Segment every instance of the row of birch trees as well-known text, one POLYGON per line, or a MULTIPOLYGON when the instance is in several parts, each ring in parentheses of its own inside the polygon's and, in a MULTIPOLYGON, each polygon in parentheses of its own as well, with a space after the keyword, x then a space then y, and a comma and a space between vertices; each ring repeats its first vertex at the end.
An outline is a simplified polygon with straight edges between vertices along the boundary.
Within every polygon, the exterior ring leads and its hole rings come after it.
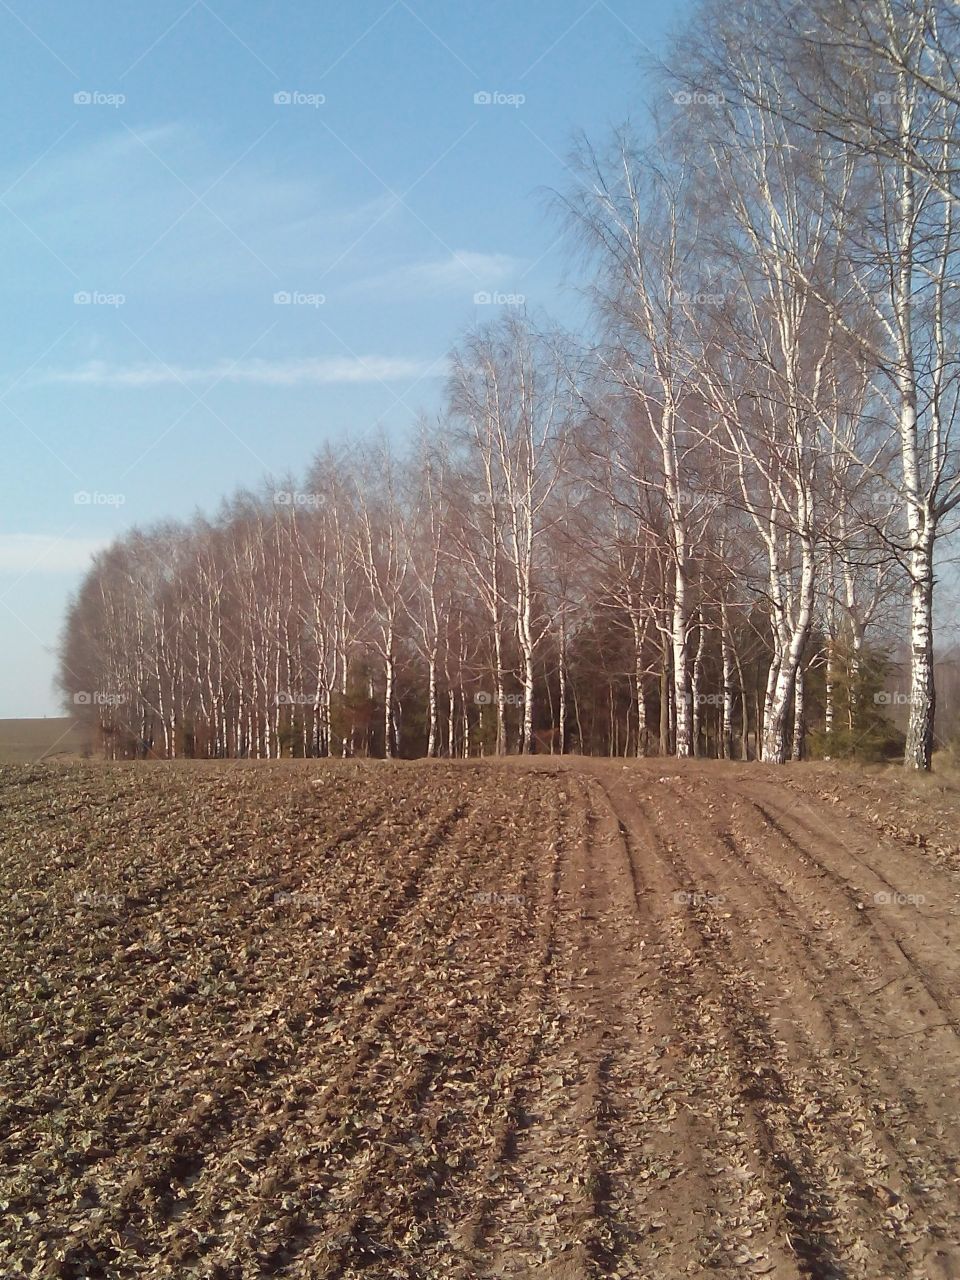
POLYGON ((215 518, 131 533, 98 557, 73 605, 63 634, 61 686, 113 755, 447 754, 547 750, 800 758, 815 738, 824 753, 876 732, 877 654, 901 655, 906 764, 929 769, 936 736, 934 628, 938 566, 960 506, 957 231, 960 10, 943 0, 760 0, 702 5, 666 67, 651 73, 651 123, 641 142, 626 128, 601 147, 581 142, 556 205, 582 258, 594 318, 589 341, 515 311, 466 337, 452 353, 444 412, 398 446, 377 438, 320 455, 306 476, 235 497, 215 518))

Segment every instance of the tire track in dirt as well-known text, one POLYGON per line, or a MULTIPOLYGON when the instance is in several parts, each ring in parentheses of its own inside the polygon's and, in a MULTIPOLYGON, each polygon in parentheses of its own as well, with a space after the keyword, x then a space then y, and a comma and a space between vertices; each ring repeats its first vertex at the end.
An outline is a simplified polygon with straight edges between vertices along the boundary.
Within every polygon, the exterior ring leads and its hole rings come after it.
MULTIPOLYGON (((847 909, 842 919, 837 913, 837 891, 825 888, 819 860, 803 845, 779 835, 746 794, 719 792, 729 810, 722 823, 711 813, 715 834, 733 857, 726 861, 734 873, 768 884, 778 926, 784 926, 791 945, 803 952, 807 967, 816 975, 818 1004, 812 1000, 805 1008, 828 1019, 832 1035, 850 1041, 853 1050, 867 1042, 888 1071, 890 1084, 915 1107, 924 1106, 913 1085, 928 1076, 937 1083, 939 1123, 958 1119, 943 1111, 942 1100, 953 1079, 952 1063, 960 1047, 952 1028, 934 1027, 927 1030, 927 1039, 920 1045, 902 1027, 918 1019, 919 1007, 912 978, 913 967, 904 955, 890 949, 876 932, 869 933, 870 916, 854 915, 850 907, 852 885, 848 881, 841 899, 847 909), (846 1027, 829 1014, 834 1004, 846 1010, 846 1027), (856 1039, 850 1040, 849 1028, 856 1027, 856 1039), (842 982, 832 975, 843 973, 842 982)), ((960 1150, 960 1128, 954 1128, 955 1147, 960 1150)), ((774 946, 787 941, 774 934, 769 940, 774 946)))
MULTIPOLYGON (((480 1179, 481 1199, 463 1234, 468 1255, 455 1274, 462 1277, 543 1275, 570 1280, 601 1275, 614 1276, 627 1247, 613 1201, 611 1171, 621 1156, 611 1122, 613 1051, 606 1002, 597 1003, 605 977, 597 955, 598 922, 606 909, 606 889, 589 854, 588 815, 577 781, 563 773, 564 787, 556 797, 565 806, 574 792, 568 828, 548 845, 553 861, 544 874, 540 962, 544 977, 529 999, 537 1004, 542 1034, 535 1037, 519 1071, 498 1140, 480 1179)), ((547 774, 539 769, 534 784, 543 788, 547 774)))
MULTIPOLYGON (((938 1153, 939 1168, 931 1183, 931 1164, 916 1151, 907 1160, 911 1166, 925 1166, 925 1174, 912 1179, 925 1195, 935 1183, 956 1177, 955 1159, 944 1152, 960 1150, 960 1127, 955 1107, 948 1105, 953 1093, 958 1044, 951 1026, 944 1027, 936 1006, 924 1013, 908 958, 889 947, 863 914, 855 914, 857 893, 847 883, 843 894, 819 872, 820 862, 803 844, 779 837, 748 797, 737 795, 731 800, 731 819, 722 833, 735 855, 733 869, 765 878, 777 892, 777 930, 770 935, 770 946, 778 946, 783 930, 789 932, 825 995, 805 1002, 805 1011, 829 1017, 833 1038, 849 1047, 845 1061, 868 1060, 872 1074, 883 1076, 873 1095, 880 1099, 897 1096, 914 1146, 938 1153), (926 1037, 922 1041, 903 1029, 919 1022, 926 1037), (846 1011, 842 1021, 829 1015, 833 1006, 846 1011), (742 834, 736 839, 729 829, 735 825, 742 834), (821 963, 820 952, 829 958, 827 966, 821 963)), ((879 1122, 894 1120, 885 1101, 879 1122)))
MULTIPOLYGON (((903 887, 903 869, 898 876, 899 885, 873 868, 862 855, 854 854, 848 823, 828 825, 816 815, 810 802, 803 803, 803 813, 768 796, 769 788, 752 786, 749 798, 769 827, 801 856, 811 861, 842 893, 853 909, 865 912, 865 922, 874 932, 873 942, 884 950, 883 964, 886 969, 897 969, 901 958, 913 970, 953 1031, 960 1035, 960 1000, 952 993, 960 989, 960 959, 945 948, 943 936, 927 924, 922 910, 877 910, 868 887, 853 884, 854 877, 861 882, 865 872, 884 887, 879 893, 899 894, 905 899, 917 895, 932 880, 937 887, 931 895, 943 893, 943 877, 931 877, 929 871, 917 865, 914 849, 900 850, 911 864, 909 887, 903 887), (852 875, 837 867, 831 851, 845 853, 852 875), (944 972, 945 981, 931 972, 933 967, 944 972)), ((951 897, 956 904, 957 894, 955 886, 951 897)), ((879 850, 875 838, 872 849, 879 850)))
MULTIPOLYGON (((615 858, 596 858, 594 874, 617 889, 604 948, 611 981, 607 987, 609 1024, 617 1029, 615 1091, 610 1105, 619 1122, 622 1165, 611 1180, 612 1195, 625 1229, 627 1274, 658 1277, 668 1265, 680 1275, 708 1260, 715 1266, 724 1229, 745 1224, 754 1214, 741 1182, 721 1175, 704 1157, 703 1132, 678 1050, 682 1039, 693 1031, 687 1012, 678 1006, 686 1001, 670 939, 653 907, 648 865, 639 862, 637 837, 607 782, 591 777, 589 791, 599 830, 607 829, 606 843, 615 858)), ((697 1072, 697 1090, 710 1087, 703 1072, 697 1072)))
MULTIPOLYGON (((834 976, 829 990, 822 992, 816 980, 825 973, 784 907, 783 875, 789 876, 792 893, 797 887, 796 863, 785 860, 779 876, 759 877, 754 862, 765 861, 775 844, 768 829, 762 846, 749 839, 746 857, 731 834, 732 821, 719 801, 737 794, 736 786, 695 789, 696 783, 661 777, 658 783, 678 783, 677 788, 652 785, 654 804, 662 795, 670 843, 682 843, 699 896, 694 913, 706 918, 705 930, 722 939, 726 949, 769 988, 771 979, 795 992, 802 987, 804 1018, 777 1018, 788 1053, 785 1075, 796 1065, 799 1098, 808 1097, 816 1113, 815 1128, 833 1136, 832 1144, 849 1176, 838 1202, 838 1222, 859 1220, 873 1251, 865 1251, 854 1230, 846 1258, 852 1274, 872 1277, 886 1252, 885 1275, 926 1276, 931 1265, 924 1251, 937 1253, 956 1236, 956 1171, 943 1130, 951 1128, 949 1096, 942 1088, 927 1100, 928 1126, 909 1114, 910 1088, 899 1083, 874 1029, 860 1022, 854 1037, 834 1012, 846 999, 845 984, 834 976), (762 939, 751 936, 759 919, 774 923, 762 939), (847 1116, 837 1129, 832 1120, 843 1111, 847 1116), (847 1144, 858 1157, 845 1160, 847 1144), (808 1022, 821 1034, 821 1043, 811 1031, 808 1022), (724 935, 725 916, 733 921, 724 935), (813 986, 807 979, 807 968, 814 976, 813 986)), ((946 1060, 953 1067, 958 1060, 955 1047, 946 1060)))
MULTIPOLYGON (((650 909, 636 851, 636 837, 604 784, 592 776, 571 783, 580 793, 580 837, 563 860, 556 966, 550 995, 561 1013, 562 1030, 528 1088, 530 1123, 520 1131, 512 1162, 513 1185, 522 1196, 504 1197, 497 1219, 510 1236, 481 1275, 524 1276, 535 1272, 571 1280, 604 1276, 658 1276, 687 1274, 709 1265, 717 1275, 769 1274, 766 1256, 737 1242, 751 1240, 763 1225, 757 1193, 743 1176, 749 1153, 735 1134, 743 1116, 732 1111, 718 1056, 712 1064, 701 1052, 703 1040, 716 1041, 715 1026, 691 1015, 695 1005, 683 991, 689 975, 674 953, 676 943, 650 909), (704 1161, 702 1126, 725 1109, 725 1121, 704 1161)), ((770 1241, 782 1277, 800 1274, 789 1255, 770 1241)))
MULTIPOLYGON (((933 1186, 927 1185, 922 1196, 910 1172, 911 1151, 900 1131, 908 1122, 907 1108, 897 1097, 896 1083, 886 1080, 887 1088, 881 1091, 873 1053, 864 1054, 872 1039, 864 1024, 856 1041, 846 1039, 843 1024, 818 1008, 824 985, 810 985, 805 970, 818 974, 818 964, 800 935, 789 948, 782 945, 784 910, 771 912, 768 898, 728 851, 710 849, 711 842, 722 843, 702 809, 707 802, 684 794, 681 827, 689 834, 693 865, 702 883, 712 888, 706 899, 719 895, 716 886, 723 885, 725 913, 734 919, 727 932, 727 947, 742 965, 764 975, 765 995, 788 1009, 790 996, 802 995, 803 1017, 773 1017, 787 1050, 787 1069, 795 1079, 798 1096, 808 1098, 806 1125, 822 1144, 822 1166, 842 1170, 837 1177, 838 1226, 850 1221, 845 1236, 855 1241, 858 1232, 889 1242, 886 1263, 894 1272, 923 1262, 913 1247, 938 1236, 941 1224, 930 1216, 928 1203, 933 1186), (757 923, 774 915, 778 928, 757 948, 757 923), (718 855, 723 861, 722 875, 713 864, 718 855), (781 996, 769 990, 773 983, 781 987, 781 996), (822 1016, 810 1018, 810 1010, 817 1010, 822 1016)), ((852 1246, 848 1251, 853 1274, 871 1274, 852 1246)), ((718 809, 717 796, 711 793, 709 809, 718 809)))
MULTIPOLYGON (((778 1197, 770 1195, 769 1140, 756 1104, 766 1082, 745 1038, 744 1019, 731 1019, 730 995, 717 981, 712 932, 684 902, 695 890, 682 863, 672 856, 670 845, 654 818, 621 783, 601 773, 603 787, 620 824, 642 890, 643 915, 657 946, 650 959, 656 966, 672 1019, 671 1054, 658 1073, 675 1079, 679 1104, 695 1124, 697 1134, 680 1139, 683 1152, 700 1149, 703 1173, 679 1182, 674 1196, 664 1198, 665 1229, 663 1251, 673 1276, 704 1271, 729 1277, 772 1274, 794 1278, 803 1272, 786 1243, 778 1197), (692 1237, 688 1226, 697 1220, 696 1206, 704 1201, 703 1181, 708 1189, 709 1218, 692 1237)), ((828 1254, 818 1244, 823 1275, 830 1275, 828 1254)))
MULTIPOLYGON (((904 1275, 925 1277, 933 1266, 928 1257, 960 1238, 956 1188, 959 1181, 960 1117, 956 1104, 956 1066, 960 1053, 956 1034, 928 994, 944 987, 924 967, 919 981, 911 956, 889 947, 887 927, 876 928, 873 919, 850 918, 864 897, 859 859, 851 855, 849 880, 833 868, 829 878, 819 873, 825 859, 832 858, 840 845, 850 853, 848 834, 826 825, 813 808, 805 805, 807 837, 771 838, 771 826, 751 787, 746 796, 736 796, 734 822, 758 833, 741 852, 740 868, 770 861, 769 879, 789 878, 791 891, 777 916, 778 931, 770 941, 779 944, 783 925, 796 934, 798 952, 806 957, 806 968, 817 974, 823 1003, 846 1011, 847 1017, 832 1019, 835 1033, 821 1051, 833 1050, 833 1074, 846 1082, 834 1110, 857 1097, 863 1117, 850 1137, 851 1149, 867 1151, 855 1191, 874 1209, 876 1234, 896 1239, 904 1275), (836 880, 843 882, 846 927, 819 925, 816 934, 803 934, 802 921, 788 922, 799 906, 809 918, 825 919, 824 884, 829 885, 828 899, 836 898, 836 880), (836 959, 831 965, 819 964, 820 949, 836 959)), ((915 875, 907 863, 920 860, 915 850, 906 850, 901 874, 915 875)))
MULTIPOLYGON (((715 792, 711 798, 728 806, 718 814, 718 804, 684 797, 685 811, 695 811, 706 826, 724 866, 724 875, 754 908, 750 936, 774 962, 781 991, 779 998, 795 1015, 802 1010, 803 1022, 836 1050, 843 1045, 847 1064, 857 1060, 868 1043, 875 1061, 870 1066, 882 1079, 882 1087, 860 1089, 877 1097, 900 1096, 907 1111, 922 1111, 931 1103, 913 1087, 925 1074, 928 1057, 908 1046, 895 1047, 891 1042, 905 1038, 878 1025, 883 1018, 899 1029, 905 1018, 902 999, 894 1000, 887 993, 898 980, 895 976, 878 985, 879 969, 863 972, 849 961, 862 957, 862 944, 845 948, 836 940, 820 890, 820 878, 807 876, 804 868, 809 859, 790 856, 796 849, 783 841, 783 861, 776 858, 776 844, 752 804, 737 793, 715 792), (863 1013, 864 1005, 874 1008, 869 1016, 863 1013)), ((942 1101, 947 1080, 941 1077, 936 1113, 939 1126, 945 1122, 942 1101)), ((951 1036, 949 1046, 955 1056, 957 1047, 951 1036)), ((935 1056, 931 1068, 941 1061, 935 1056)))

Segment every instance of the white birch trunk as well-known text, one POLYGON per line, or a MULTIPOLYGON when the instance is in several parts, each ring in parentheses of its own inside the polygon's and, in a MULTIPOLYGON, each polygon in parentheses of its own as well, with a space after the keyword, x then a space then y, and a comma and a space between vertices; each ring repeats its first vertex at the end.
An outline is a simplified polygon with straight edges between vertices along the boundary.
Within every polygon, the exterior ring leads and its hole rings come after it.
POLYGON ((764 716, 762 759, 765 763, 784 764, 787 758, 786 729, 794 698, 797 674, 805 645, 808 639, 813 616, 815 577, 814 549, 811 538, 802 538, 802 566, 796 622, 788 645, 781 656, 771 699, 764 716))
POLYGON ((730 761, 733 757, 733 721, 734 687, 733 679, 734 667, 732 656, 728 606, 725 601, 721 601, 721 637, 722 697, 721 722, 721 751, 723 759, 730 761))
POLYGON ((805 736, 805 676, 804 669, 801 664, 797 670, 794 691, 794 722, 791 755, 791 759, 795 762, 802 761, 805 736))
POLYGON ((907 767, 921 771, 930 770, 934 743, 935 697, 933 640, 933 562, 932 545, 920 545, 911 556, 911 672, 909 717, 904 762, 907 767))

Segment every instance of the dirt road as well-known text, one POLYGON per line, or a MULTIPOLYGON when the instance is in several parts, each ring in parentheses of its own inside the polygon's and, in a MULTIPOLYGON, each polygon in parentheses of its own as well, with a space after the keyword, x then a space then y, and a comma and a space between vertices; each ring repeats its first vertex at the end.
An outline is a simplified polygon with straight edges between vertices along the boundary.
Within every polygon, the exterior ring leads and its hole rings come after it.
POLYGON ((343 763, 17 768, 0 769, 0 902, 2 1150, 0 1276, 258 1278, 263 1277, 677 1277, 960 1278, 960 823, 956 798, 880 775, 664 761, 545 760, 498 765, 343 763))

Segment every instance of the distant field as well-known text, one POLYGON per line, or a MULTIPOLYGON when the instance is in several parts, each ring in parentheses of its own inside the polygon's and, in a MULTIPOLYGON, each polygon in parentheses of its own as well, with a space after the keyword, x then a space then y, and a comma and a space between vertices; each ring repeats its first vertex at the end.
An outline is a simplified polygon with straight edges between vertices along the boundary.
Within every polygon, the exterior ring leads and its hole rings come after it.
POLYGON ((34 719, 0 719, 0 763, 29 763, 39 759, 81 755, 85 746, 80 725, 70 717, 51 717, 34 719))

